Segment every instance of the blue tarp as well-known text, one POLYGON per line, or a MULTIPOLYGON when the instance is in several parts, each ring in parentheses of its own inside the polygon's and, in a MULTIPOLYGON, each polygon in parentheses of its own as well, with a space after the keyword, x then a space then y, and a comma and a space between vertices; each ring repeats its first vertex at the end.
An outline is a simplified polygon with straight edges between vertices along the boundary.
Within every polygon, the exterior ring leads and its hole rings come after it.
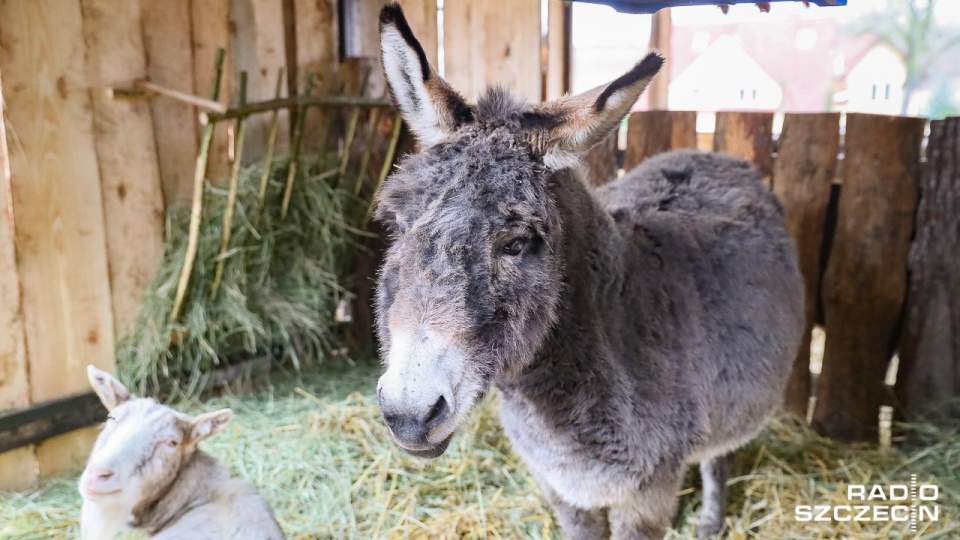
MULTIPOLYGON (((756 0, 728 0, 724 1, 710 0, 572 0, 574 1, 591 3, 611 6, 618 11, 626 13, 653 13, 664 8, 707 5, 753 3, 764 3, 756 0)), ((845 6, 848 0, 808 0, 809 4, 820 6, 845 6)), ((789 1, 794 2, 802 0, 769 0, 769 2, 782 2, 789 1)))

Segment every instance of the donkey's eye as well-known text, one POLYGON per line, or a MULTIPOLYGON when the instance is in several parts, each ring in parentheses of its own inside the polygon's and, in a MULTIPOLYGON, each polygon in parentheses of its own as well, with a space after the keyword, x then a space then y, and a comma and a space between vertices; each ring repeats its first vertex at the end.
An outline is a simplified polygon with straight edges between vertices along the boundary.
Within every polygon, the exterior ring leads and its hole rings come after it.
POLYGON ((528 242, 528 239, 524 237, 517 237, 507 244, 503 249, 504 254, 511 256, 515 256, 521 253, 528 242))

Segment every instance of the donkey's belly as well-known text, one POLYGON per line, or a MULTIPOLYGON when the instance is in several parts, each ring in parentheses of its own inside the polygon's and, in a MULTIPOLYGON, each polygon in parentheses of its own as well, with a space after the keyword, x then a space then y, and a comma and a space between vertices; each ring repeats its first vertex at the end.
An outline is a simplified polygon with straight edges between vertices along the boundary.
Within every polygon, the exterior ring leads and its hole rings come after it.
POLYGON ((554 433, 536 416, 520 404, 503 399, 501 403, 501 421, 514 449, 520 454, 542 488, 548 487, 569 504, 582 509, 587 509, 613 506, 636 493, 636 484, 622 464, 616 466, 592 459, 573 443, 554 433))

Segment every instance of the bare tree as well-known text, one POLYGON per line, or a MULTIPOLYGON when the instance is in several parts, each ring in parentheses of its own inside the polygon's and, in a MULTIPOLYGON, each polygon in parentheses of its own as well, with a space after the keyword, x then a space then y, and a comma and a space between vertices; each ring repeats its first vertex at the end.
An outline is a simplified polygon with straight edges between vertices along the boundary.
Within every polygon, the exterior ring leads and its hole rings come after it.
POLYGON ((906 70, 903 101, 900 114, 906 114, 909 101, 912 94, 926 79, 931 68, 939 57, 951 49, 960 46, 960 29, 939 23, 934 16, 939 0, 887 0, 887 9, 874 12, 851 24, 848 29, 855 34, 875 36, 879 42, 885 43, 897 52, 903 60, 906 70))

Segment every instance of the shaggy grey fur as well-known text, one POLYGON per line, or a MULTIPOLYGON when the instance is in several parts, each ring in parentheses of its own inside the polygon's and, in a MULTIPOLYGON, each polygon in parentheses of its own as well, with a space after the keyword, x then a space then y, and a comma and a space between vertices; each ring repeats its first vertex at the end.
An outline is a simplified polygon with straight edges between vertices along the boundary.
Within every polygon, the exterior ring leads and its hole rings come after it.
MULTIPOLYGON (((377 216, 392 232, 393 241, 380 274, 377 299, 378 327, 385 357, 391 349, 391 327, 398 318, 440 327, 463 355, 460 380, 478 384, 479 392, 453 409, 469 408, 492 383, 502 391, 501 416, 504 429, 553 505, 562 528, 569 538, 661 538, 671 523, 685 467, 701 461, 706 496, 699 533, 702 538, 721 531, 732 451, 753 438, 778 406, 803 330, 803 290, 794 243, 785 227, 781 208, 750 163, 724 155, 685 151, 657 155, 616 181, 591 191, 576 168, 551 169, 543 165, 543 142, 565 116, 551 116, 493 88, 472 109, 472 121, 455 129, 446 139, 407 158, 380 191, 377 216)), ((397 428, 397 405, 381 403, 398 443, 410 443, 397 428)), ((435 446, 419 455, 438 455, 447 446, 422 435, 418 442, 435 446)))

